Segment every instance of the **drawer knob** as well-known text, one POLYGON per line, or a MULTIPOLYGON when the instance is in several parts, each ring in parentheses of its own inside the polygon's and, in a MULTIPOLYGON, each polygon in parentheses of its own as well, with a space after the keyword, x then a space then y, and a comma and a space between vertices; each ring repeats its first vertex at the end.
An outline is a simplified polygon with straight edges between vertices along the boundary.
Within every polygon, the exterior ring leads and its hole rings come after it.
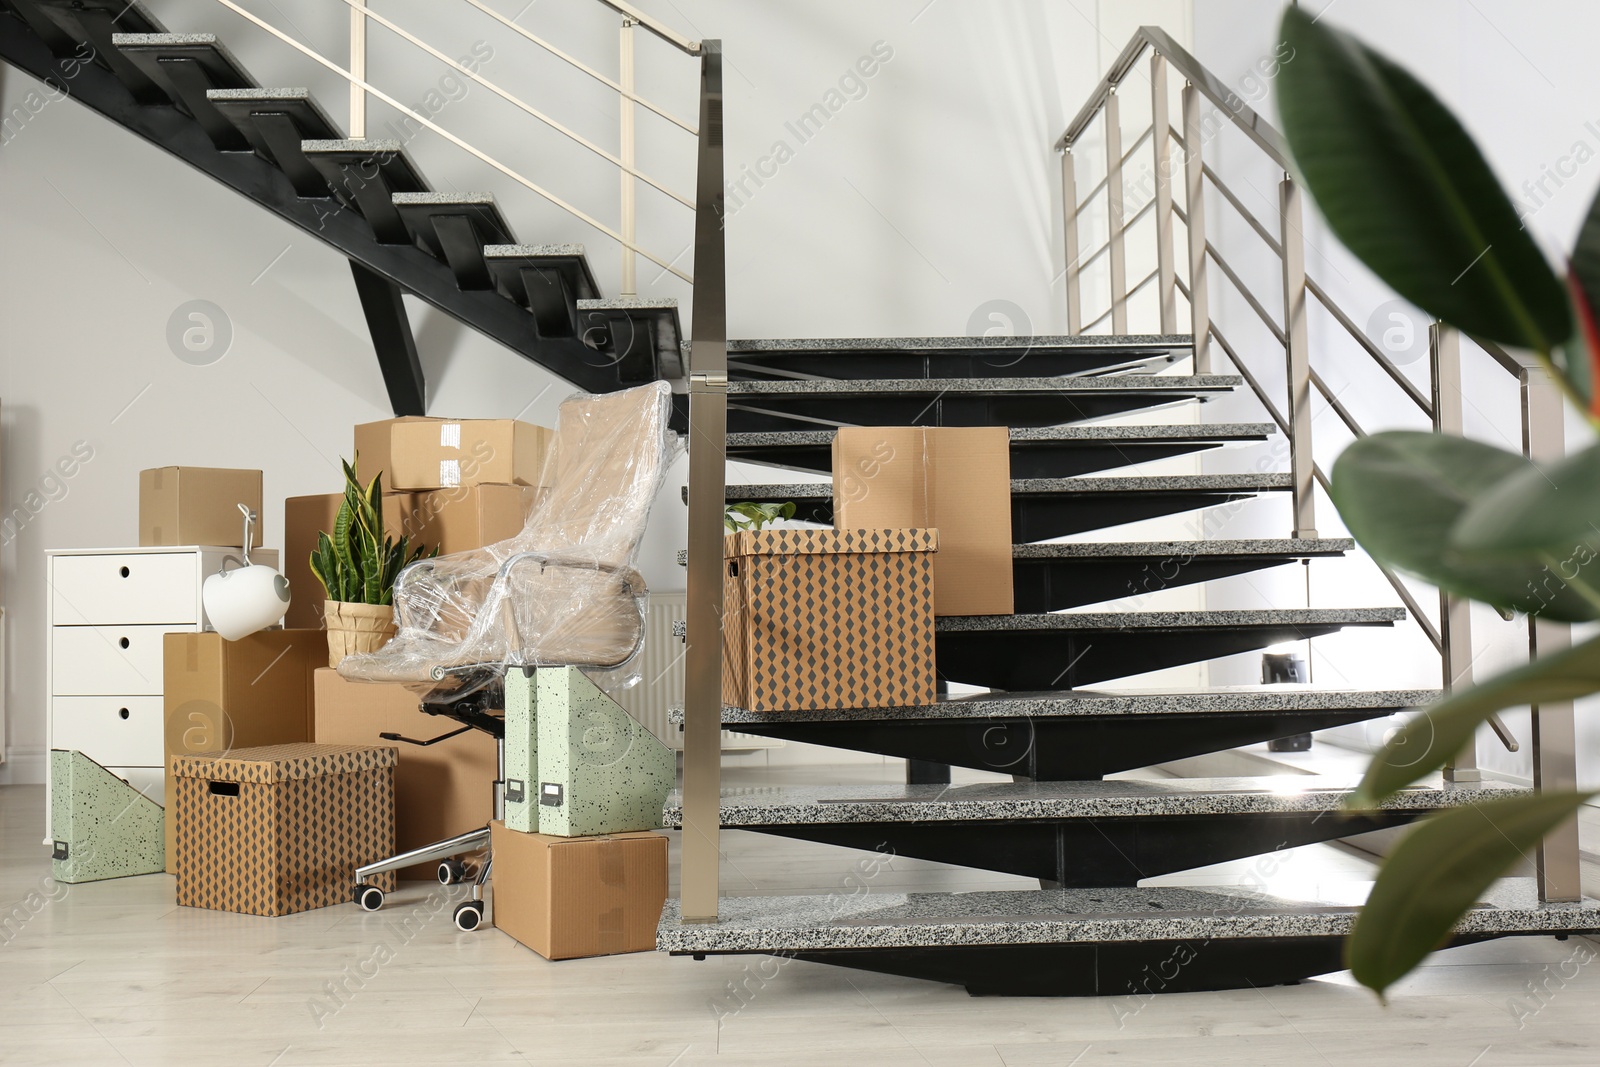
POLYGON ((130 576, 130 569, 126 566, 122 566, 120 569, 120 573, 121 577, 126 578, 130 576))
POLYGON ((130 640, 126 637, 120 638, 119 644, 122 649, 128 649, 130 646, 130 640))
POLYGON ((123 706, 118 712, 120 719, 125 720, 130 719, 130 710, 123 706))

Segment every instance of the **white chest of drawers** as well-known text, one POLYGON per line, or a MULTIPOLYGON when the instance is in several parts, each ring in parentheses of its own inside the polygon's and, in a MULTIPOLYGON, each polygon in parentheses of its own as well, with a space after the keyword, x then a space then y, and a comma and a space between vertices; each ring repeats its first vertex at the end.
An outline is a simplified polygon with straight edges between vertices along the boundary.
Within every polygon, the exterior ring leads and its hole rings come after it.
MULTIPOLYGON (((220 569, 226 557, 240 558, 240 549, 205 546, 55 550, 46 553, 48 721, 49 748, 78 749, 158 802, 164 803, 163 642, 165 633, 211 630, 200 598, 204 578, 220 569)), ((255 548, 251 561, 277 566, 277 552, 255 548)))

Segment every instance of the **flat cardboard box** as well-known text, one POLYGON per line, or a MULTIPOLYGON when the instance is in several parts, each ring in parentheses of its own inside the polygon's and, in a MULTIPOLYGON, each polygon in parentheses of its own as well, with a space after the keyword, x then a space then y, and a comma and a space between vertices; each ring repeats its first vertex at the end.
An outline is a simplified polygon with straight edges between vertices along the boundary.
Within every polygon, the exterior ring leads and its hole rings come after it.
MULTIPOLYGON (((342 493, 287 498, 284 503, 284 552, 282 572, 290 583, 291 601, 283 622, 286 627, 313 628, 322 627, 326 592, 310 568, 309 557, 317 545, 319 533, 332 531, 339 508, 344 498, 342 493)), ((422 535, 421 542, 431 548, 437 543, 419 516, 420 499, 416 493, 386 493, 383 498, 383 514, 386 531, 394 538, 418 529, 422 535)))
POLYGON ((515 832, 497 821, 492 824, 491 843, 494 854, 492 897, 494 926, 551 961, 653 950, 656 944, 656 932, 667 891, 667 839, 657 833, 641 832, 592 837, 565 838, 515 832))
MULTIPOLYGON (((481 731, 472 731, 425 748, 398 742, 399 761, 395 771, 396 851, 408 850, 485 826, 493 816, 492 784, 498 773, 496 739, 481 731)), ((325 664, 315 671, 315 740, 322 744, 398 744, 380 739, 379 733, 392 732, 420 740, 431 739, 460 725, 454 721, 421 713, 418 696, 399 685, 349 682, 325 664)), ((399 874, 406 879, 435 879, 435 863, 404 868, 399 874)))
POLYGON ((833 442, 834 521, 837 529, 898 528, 937 528, 940 546, 933 562, 935 616, 998 615, 1014 613, 1009 432, 1006 427, 861 427, 840 427, 833 442))
POLYGON ((726 703, 753 711, 845 709, 908 706, 932 703, 936 695, 932 561, 939 546, 939 532, 925 529, 774 529, 741 532, 725 537, 722 694, 726 703))
POLYGON ((553 435, 548 428, 508 419, 395 422, 390 428, 388 485, 395 489, 429 490, 484 484, 538 485, 553 435))
POLYGON ((393 469, 391 445, 392 427, 409 422, 428 423, 442 421, 423 416, 404 416, 355 425, 354 430, 354 457, 351 461, 363 485, 368 484, 376 476, 381 474, 384 491, 394 488, 391 476, 393 469))
POLYGON ((260 470, 183 467, 144 469, 140 474, 139 511, 139 546, 177 546, 196 545, 242 547, 244 519, 237 505, 243 503, 257 514, 251 548, 261 547, 264 528, 262 474, 260 470))
MULTIPOLYGON (((164 639, 164 729, 166 757, 255 746, 311 742, 313 735, 313 696, 314 670, 327 662, 326 632, 313 629, 262 630, 237 641, 227 641, 215 632, 165 634, 164 639)), ((174 874, 175 820, 166 820, 167 870, 174 874)))

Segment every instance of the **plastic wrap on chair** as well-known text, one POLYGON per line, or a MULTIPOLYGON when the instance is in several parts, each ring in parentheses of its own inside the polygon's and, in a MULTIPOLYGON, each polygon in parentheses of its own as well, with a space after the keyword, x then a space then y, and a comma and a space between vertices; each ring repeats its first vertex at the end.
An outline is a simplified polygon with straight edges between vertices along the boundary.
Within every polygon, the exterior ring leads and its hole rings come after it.
POLYGON ((624 688, 638 679, 631 666, 643 640, 646 587, 633 567, 649 514, 680 442, 669 426, 671 394, 665 382, 614 393, 572 396, 560 405, 554 440, 539 482, 544 487, 520 534, 487 547, 415 563, 400 573, 393 597, 398 634, 382 650, 345 659, 339 673, 352 680, 398 682, 446 700, 452 689, 468 690, 494 667, 571 664, 602 674, 605 689, 624 688))

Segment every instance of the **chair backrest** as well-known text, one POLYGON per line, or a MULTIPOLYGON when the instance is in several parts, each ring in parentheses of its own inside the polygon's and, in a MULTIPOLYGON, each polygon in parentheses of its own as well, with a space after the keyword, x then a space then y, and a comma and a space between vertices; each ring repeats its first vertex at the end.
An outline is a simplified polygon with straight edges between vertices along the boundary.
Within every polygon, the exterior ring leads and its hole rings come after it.
POLYGON ((669 451, 665 448, 671 407, 670 388, 663 382, 652 387, 636 388, 610 394, 573 397, 560 406, 554 445, 546 459, 541 483, 546 489, 518 540, 520 549, 581 558, 605 565, 622 566, 632 564, 655 497, 660 488, 669 451))

